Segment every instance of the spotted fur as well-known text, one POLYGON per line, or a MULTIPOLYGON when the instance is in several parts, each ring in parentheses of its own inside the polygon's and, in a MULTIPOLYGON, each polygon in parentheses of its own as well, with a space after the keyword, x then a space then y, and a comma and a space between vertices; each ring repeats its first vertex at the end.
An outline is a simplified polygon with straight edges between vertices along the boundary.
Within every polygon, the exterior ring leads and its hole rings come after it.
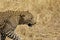
POLYGON ((35 25, 35 23, 33 19, 33 15, 28 11, 12 11, 8 10, 10 11, 0 12, 0 30, 1 36, 1 40, 5 40, 6 36, 7 36, 12 39, 15 40, 20 40, 20 39, 14 32, 14 31, 17 26, 17 25, 26 24, 31 27, 34 23, 35 25))

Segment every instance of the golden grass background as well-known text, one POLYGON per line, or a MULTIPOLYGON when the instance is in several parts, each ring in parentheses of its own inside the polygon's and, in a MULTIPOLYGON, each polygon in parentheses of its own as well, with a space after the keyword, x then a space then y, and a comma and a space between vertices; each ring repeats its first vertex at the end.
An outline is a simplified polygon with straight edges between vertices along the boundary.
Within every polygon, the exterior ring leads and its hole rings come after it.
MULTIPOLYGON (((26 25, 18 25, 15 31, 16 34, 17 32, 17 35, 21 37, 22 40, 60 40, 60 0, 0 0, 0 11, 13 10, 18 10, 16 11, 20 10, 18 11, 24 11, 28 10, 29 11, 34 15, 36 22, 36 24, 32 27, 31 28, 26 25)), ((6 40, 11 40, 11 39, 7 37, 6 40)))

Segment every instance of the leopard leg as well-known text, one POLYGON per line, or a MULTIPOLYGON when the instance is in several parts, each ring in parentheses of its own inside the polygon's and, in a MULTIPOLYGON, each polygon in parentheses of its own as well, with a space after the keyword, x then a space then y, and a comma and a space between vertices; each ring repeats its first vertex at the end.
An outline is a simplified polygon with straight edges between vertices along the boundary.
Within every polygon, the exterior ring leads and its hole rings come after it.
POLYGON ((20 40, 20 38, 12 31, 8 31, 6 34, 8 37, 14 40, 20 40))

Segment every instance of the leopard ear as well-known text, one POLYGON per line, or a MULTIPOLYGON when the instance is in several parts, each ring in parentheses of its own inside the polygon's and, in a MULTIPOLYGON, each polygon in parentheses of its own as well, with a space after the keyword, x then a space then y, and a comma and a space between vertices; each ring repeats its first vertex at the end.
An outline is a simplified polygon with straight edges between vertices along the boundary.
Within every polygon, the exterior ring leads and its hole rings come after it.
POLYGON ((22 17, 26 17, 25 16, 22 11, 21 14, 18 16, 22 17))
POLYGON ((22 16, 23 15, 19 15, 19 22, 18 23, 19 25, 22 24, 23 19, 24 20, 22 16))
POLYGON ((23 15, 19 15, 22 17, 25 17, 24 13, 23 15))

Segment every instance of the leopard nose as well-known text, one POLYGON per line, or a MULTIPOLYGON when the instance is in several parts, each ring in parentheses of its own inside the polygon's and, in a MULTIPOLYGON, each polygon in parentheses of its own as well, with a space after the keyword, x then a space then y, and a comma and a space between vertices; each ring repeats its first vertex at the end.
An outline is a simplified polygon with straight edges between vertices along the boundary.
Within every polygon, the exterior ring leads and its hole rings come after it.
POLYGON ((35 24, 37 23, 32 24, 30 23, 29 22, 28 26, 31 27, 35 24))
POLYGON ((32 24, 29 23, 28 26, 31 27, 32 27, 32 24))

